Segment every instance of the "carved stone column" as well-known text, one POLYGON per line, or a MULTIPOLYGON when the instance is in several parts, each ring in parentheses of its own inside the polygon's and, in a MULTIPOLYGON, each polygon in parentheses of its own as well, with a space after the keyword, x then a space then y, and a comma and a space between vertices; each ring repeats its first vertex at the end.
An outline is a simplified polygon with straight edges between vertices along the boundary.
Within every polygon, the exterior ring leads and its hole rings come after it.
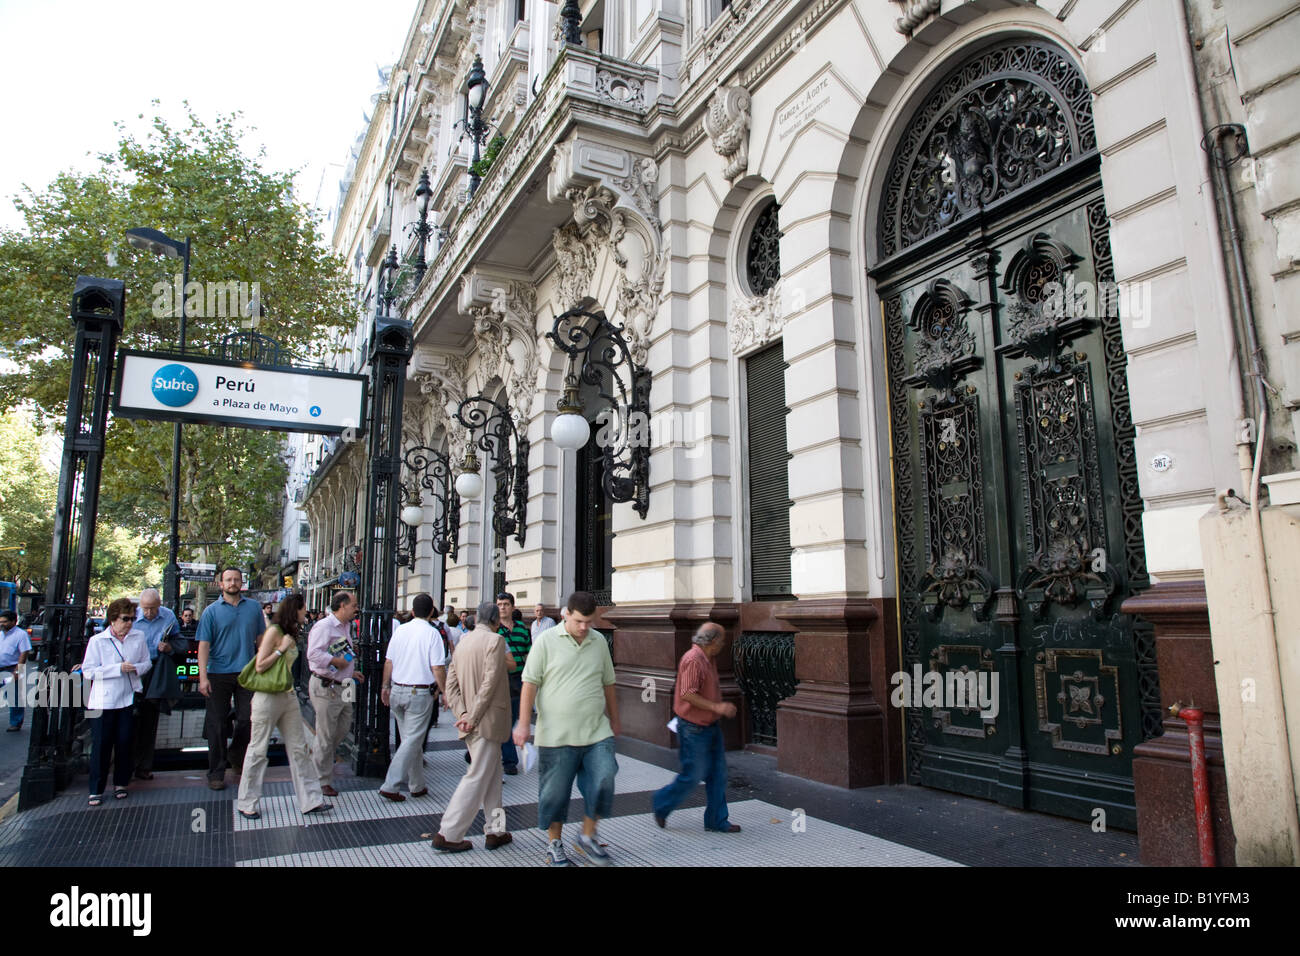
POLYGON ((1186 723, 1168 712, 1174 702, 1200 707, 1205 713, 1204 732, 1212 818, 1219 866, 1234 865, 1235 843, 1229 809, 1207 598, 1203 581, 1160 583, 1124 602, 1121 611, 1142 617, 1154 625, 1161 700, 1165 713, 1163 734, 1134 747, 1133 769, 1141 863, 1150 866, 1198 866, 1199 860, 1188 737, 1186 723))
POLYGON ((795 670, 798 685, 794 695, 779 703, 777 711, 778 770, 841 787, 861 787, 903 781, 902 712, 889 706, 889 676, 900 669, 894 601, 854 598, 801 600, 776 611, 775 617, 796 627, 795 670))

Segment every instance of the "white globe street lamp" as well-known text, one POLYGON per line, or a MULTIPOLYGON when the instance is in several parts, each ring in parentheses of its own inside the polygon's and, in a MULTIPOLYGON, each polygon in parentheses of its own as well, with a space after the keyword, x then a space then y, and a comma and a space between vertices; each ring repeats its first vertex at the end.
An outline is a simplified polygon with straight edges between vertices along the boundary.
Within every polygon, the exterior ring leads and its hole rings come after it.
POLYGON ((457 477, 455 483, 455 489, 462 499, 469 500, 476 500, 483 492, 483 481, 478 472, 480 467, 472 445, 467 450, 466 456, 462 465, 462 471, 457 477))

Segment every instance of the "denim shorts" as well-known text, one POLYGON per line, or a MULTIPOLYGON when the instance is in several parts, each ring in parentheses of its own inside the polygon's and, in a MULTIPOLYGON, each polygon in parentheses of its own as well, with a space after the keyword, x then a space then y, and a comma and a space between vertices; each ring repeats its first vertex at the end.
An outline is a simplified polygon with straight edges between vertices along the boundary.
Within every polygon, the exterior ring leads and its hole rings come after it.
POLYGON ((574 780, 584 800, 584 814, 592 819, 607 817, 611 814, 615 788, 615 778, 618 768, 615 756, 615 738, 611 736, 591 745, 579 746, 538 747, 539 787, 538 811, 540 829, 546 829, 554 822, 567 822, 567 813, 574 780))

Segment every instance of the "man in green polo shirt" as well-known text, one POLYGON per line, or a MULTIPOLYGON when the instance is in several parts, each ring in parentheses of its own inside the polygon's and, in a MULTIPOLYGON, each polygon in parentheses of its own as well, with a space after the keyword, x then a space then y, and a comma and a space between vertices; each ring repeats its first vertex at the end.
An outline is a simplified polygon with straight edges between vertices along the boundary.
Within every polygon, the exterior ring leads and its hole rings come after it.
POLYGON ((539 827, 549 832, 548 862, 552 865, 569 865, 561 838, 575 777, 585 805, 581 836, 574 847, 597 865, 608 865, 611 859, 598 840, 597 820, 611 813, 617 772, 614 737, 621 731, 614 686, 615 675, 608 643, 601 633, 589 627, 598 607, 591 592, 579 591, 569 596, 565 621, 539 635, 525 663, 518 719, 512 741, 521 748, 530 736, 532 708, 536 702, 539 718, 535 740, 539 758, 539 827))

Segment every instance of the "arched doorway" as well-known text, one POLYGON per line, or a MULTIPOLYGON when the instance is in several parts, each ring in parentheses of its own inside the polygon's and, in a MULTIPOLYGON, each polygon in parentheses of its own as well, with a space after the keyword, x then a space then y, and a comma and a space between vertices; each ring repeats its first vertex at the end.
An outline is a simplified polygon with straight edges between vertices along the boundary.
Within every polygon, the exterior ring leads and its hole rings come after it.
POLYGON ((1008 38, 966 57, 919 102, 894 149, 879 204, 875 277, 881 301, 887 362, 902 657, 907 678, 893 693, 906 712, 908 781, 1085 819, 1102 807, 1111 825, 1135 828, 1131 751, 1161 728, 1151 632, 1118 609, 1124 598, 1147 584, 1127 379, 1089 91, 1082 73, 1064 52, 1045 40, 1008 38))

